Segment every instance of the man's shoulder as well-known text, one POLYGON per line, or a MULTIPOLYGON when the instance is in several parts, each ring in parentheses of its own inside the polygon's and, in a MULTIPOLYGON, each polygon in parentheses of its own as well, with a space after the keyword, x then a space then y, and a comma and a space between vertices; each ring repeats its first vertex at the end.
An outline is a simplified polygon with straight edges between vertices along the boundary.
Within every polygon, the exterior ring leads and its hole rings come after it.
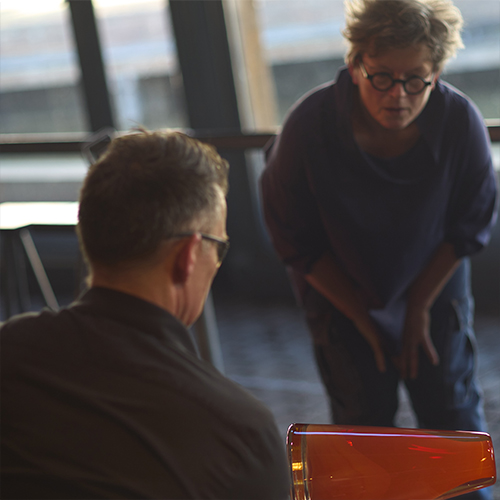
POLYGON ((0 332, 2 343, 12 338, 18 339, 22 336, 31 334, 38 335, 48 326, 57 322, 57 318, 60 313, 48 309, 44 309, 38 312, 27 312, 18 314, 8 319, 4 322, 0 324, 0 332))
MULTIPOLYGON (((181 432, 184 437, 176 456, 180 463, 184 465, 188 475, 206 474, 219 476, 221 485, 215 489, 218 493, 230 491, 233 496, 239 498, 284 498, 287 491, 288 472, 284 449, 284 440, 277 428, 273 413, 245 389, 220 373, 208 369, 199 372, 200 378, 185 386, 185 390, 169 392, 166 398, 169 404, 164 418, 160 415, 163 423, 168 418, 171 426, 181 432), (212 464, 215 459, 220 466, 212 471, 212 464), (176 408, 174 414, 168 408, 176 408), (256 493, 249 497, 249 491, 256 493)), ((177 446, 176 441, 172 442, 170 433, 164 434, 162 425, 159 431, 158 440, 170 447, 177 446)))
POLYGON ((239 407, 241 414, 249 419, 255 418, 255 422, 262 422, 266 420, 270 421, 274 418, 270 410, 259 400, 245 388, 229 378, 225 376, 221 376, 218 382, 218 386, 217 390, 222 398, 227 401, 231 401, 235 405, 239 407), (247 413, 250 409, 252 413, 247 413))
POLYGON ((190 400, 205 411, 227 422, 234 421, 246 422, 247 425, 254 421, 256 425, 265 421, 272 421, 273 417, 269 409, 246 389, 220 372, 210 364, 195 357, 190 356, 181 363, 176 371, 166 370, 166 380, 178 393, 180 398, 190 400))
POLYGON ((23 367, 44 364, 50 367, 51 363, 58 364, 60 360, 66 360, 65 352, 76 351, 73 336, 69 335, 72 328, 72 323, 70 315, 66 309, 56 312, 48 309, 44 309, 38 312, 27 312, 9 318, 0 328, 0 339, 2 363, 1 369, 4 374, 8 372, 17 373, 25 369, 23 367))

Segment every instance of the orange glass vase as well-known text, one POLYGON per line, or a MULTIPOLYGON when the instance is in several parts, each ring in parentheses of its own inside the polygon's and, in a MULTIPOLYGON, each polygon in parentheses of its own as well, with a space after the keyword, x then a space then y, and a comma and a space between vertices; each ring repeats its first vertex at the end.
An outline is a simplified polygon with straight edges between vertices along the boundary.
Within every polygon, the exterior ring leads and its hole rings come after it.
POLYGON ((292 476, 292 496, 294 500, 427 500, 436 499, 443 500, 494 484, 496 480, 494 453, 491 437, 487 433, 475 432, 350 426, 301 424, 293 424, 288 428, 287 447, 292 476))

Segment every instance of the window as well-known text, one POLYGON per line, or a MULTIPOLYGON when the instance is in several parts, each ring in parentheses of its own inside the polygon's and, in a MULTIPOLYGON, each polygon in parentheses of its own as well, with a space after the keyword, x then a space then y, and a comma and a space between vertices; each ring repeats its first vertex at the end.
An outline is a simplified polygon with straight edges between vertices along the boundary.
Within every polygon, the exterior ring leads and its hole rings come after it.
POLYGON ((460 8, 465 22, 463 37, 465 49, 460 50, 456 58, 451 60, 446 67, 443 75, 443 79, 454 85, 474 100, 485 118, 500 118, 500 3, 496 0, 455 0, 455 4, 460 8))
POLYGON ((306 92, 318 85, 334 78, 338 68, 342 66, 345 49, 341 32, 344 23, 343 10, 343 2, 327 0, 310 0, 306 2, 298 0, 255 0, 255 7, 261 31, 261 40, 264 57, 271 70, 274 82, 277 101, 277 120, 280 124, 291 105, 306 92))
POLYGON ((169 127, 187 127, 187 121, 182 84, 182 78, 178 64, 174 38, 169 20, 166 0, 93 0, 108 81, 108 87, 112 98, 117 129, 126 130, 139 126, 144 126, 151 129, 169 127))
POLYGON ((79 88, 80 74, 77 57, 73 42, 66 3, 61 0, 1 0, 0 5, 1 32, 0 49, 0 113, 2 117, 0 121, 0 133, 25 133, 82 131, 86 130, 86 122, 83 99, 79 88))
MULTIPOLYGON (((260 28, 264 57, 272 71, 278 103, 278 122, 281 123, 289 107, 302 95, 315 86, 334 78, 338 68, 344 64, 343 60, 346 47, 341 34, 344 25, 343 2, 327 0, 310 0, 306 2, 295 0, 254 0, 260 28)), ((457 58, 450 61, 442 77, 470 96, 476 103, 486 118, 500 118, 500 14, 500 2, 496 0, 456 0, 455 4, 461 9, 465 22, 463 37, 466 48, 460 51, 457 58)))

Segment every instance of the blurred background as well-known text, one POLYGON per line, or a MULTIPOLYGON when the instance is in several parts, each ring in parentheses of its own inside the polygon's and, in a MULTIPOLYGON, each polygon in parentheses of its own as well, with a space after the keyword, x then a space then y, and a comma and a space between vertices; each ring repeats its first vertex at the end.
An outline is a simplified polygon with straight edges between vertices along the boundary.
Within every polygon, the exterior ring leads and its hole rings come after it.
MULTIPOLYGON (((0 5, 0 133, 3 143, 0 155, 0 201, 75 201, 87 166, 76 143, 90 133, 108 125, 122 132, 141 125, 147 128, 181 128, 211 135, 275 133, 290 106, 310 88, 334 78, 342 64, 345 48, 341 34, 344 23, 342 0, 215 0, 211 1, 155 0, 1 0, 0 5), (51 145, 73 140, 73 151, 51 145), (44 146, 29 149, 23 142, 47 142, 44 146)), ((214 288, 254 297, 290 297, 287 280, 270 247, 260 215, 257 180, 263 165, 263 136, 256 149, 246 145, 219 149, 232 163, 228 229, 234 244, 214 288)), ((467 48, 448 64, 443 77, 474 99, 490 126, 500 124, 500 2, 496 0, 456 0, 466 21, 463 39, 467 48)), ((500 250, 497 233, 491 247, 476 258, 475 291, 479 309, 498 310, 500 302, 500 250)), ((500 142, 493 142, 496 169, 500 169, 500 142)))
MULTIPOLYGON (((273 253, 259 208, 258 178, 263 166, 263 147, 278 129, 291 105, 309 89, 334 78, 343 61, 345 48, 341 34, 344 25, 343 2, 338 0, 46 0, 0 0, 0 202, 74 201, 89 164, 80 151, 91 134, 107 126, 123 132, 139 126, 150 128, 179 128, 214 143, 231 164, 228 227, 232 248, 214 283, 212 327, 221 369, 254 392, 274 410, 283 433, 291 421, 328 422, 329 416, 324 394, 316 372, 303 319, 294 302, 285 271, 273 253)), ((496 0, 455 0, 465 17, 464 48, 448 65, 442 77, 474 99, 489 126, 496 170, 500 172, 500 2, 496 0)), ((500 372, 498 366, 500 323, 500 236, 497 224, 490 246, 472 260, 483 383, 487 400, 488 417, 494 433, 500 433, 500 372)), ((81 291, 82 268, 74 231, 33 231, 32 237, 59 304, 68 304, 81 291)), ((1 319, 26 309, 38 310, 45 302, 31 267, 21 263, 24 270, 24 301, 12 296, 20 291, 2 285, 1 319)), ((0 261, 4 285, 14 263, 25 259, 22 247, 6 250, 7 231, 2 230, 0 261)), ((404 393, 399 424, 414 425, 404 393)))

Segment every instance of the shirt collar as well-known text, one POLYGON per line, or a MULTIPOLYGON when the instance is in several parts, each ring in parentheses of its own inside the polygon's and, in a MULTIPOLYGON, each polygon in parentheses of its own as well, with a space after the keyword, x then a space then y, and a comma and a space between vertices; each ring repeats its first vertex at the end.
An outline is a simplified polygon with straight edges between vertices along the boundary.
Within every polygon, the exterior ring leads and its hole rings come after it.
POLYGON ((178 348, 197 355, 196 347, 186 326, 166 310, 152 303, 131 295, 111 289, 100 287, 92 287, 77 300, 75 306, 90 309, 92 313, 108 317, 136 328, 148 335, 152 335, 160 339, 175 344, 178 348))

